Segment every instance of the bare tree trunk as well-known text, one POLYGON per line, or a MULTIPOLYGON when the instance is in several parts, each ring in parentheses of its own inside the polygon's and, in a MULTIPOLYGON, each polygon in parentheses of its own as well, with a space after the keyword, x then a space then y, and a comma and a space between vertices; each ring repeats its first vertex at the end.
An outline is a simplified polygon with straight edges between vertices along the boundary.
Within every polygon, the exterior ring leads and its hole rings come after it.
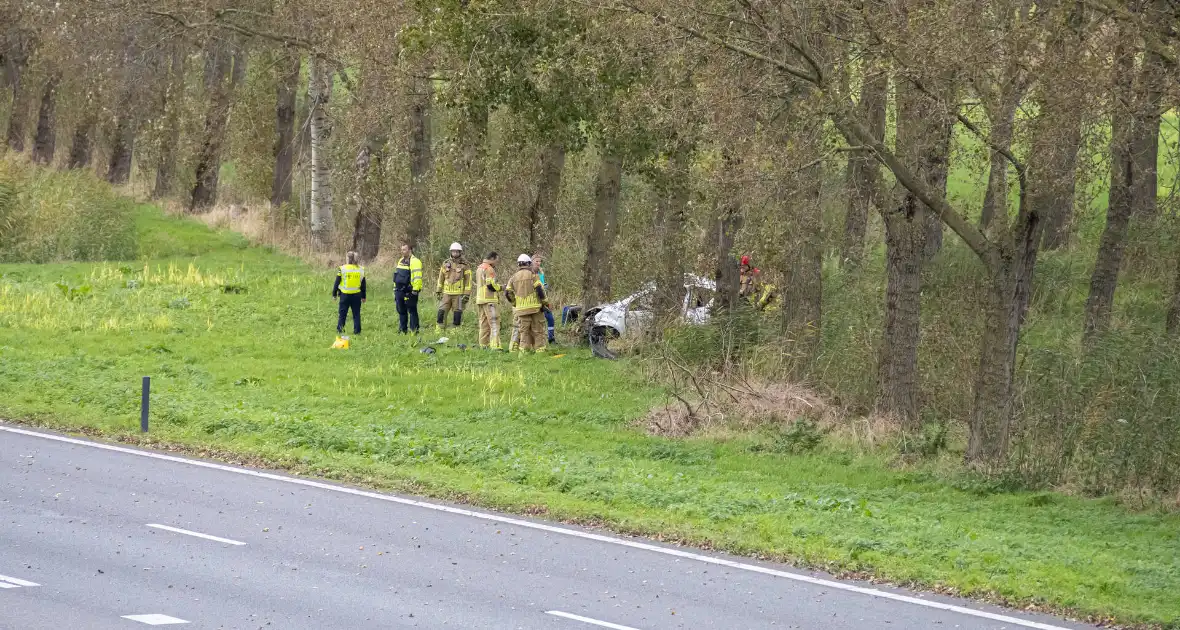
MULTIPOLYGON (((985 232, 997 216, 1006 223, 1008 219, 1008 161, 999 151, 991 150, 989 176, 980 218, 980 226, 985 232)), ((990 136, 991 144, 1008 150, 1012 142, 1016 111, 1024 92, 1014 86, 1007 86, 1001 99, 1000 108, 993 120, 990 136)))
MULTIPOLYGON (((954 120, 943 112, 946 105, 930 109, 933 119, 930 126, 930 140, 925 153, 921 171, 928 187, 932 194, 941 198, 946 198, 949 169, 949 160, 954 120)), ((941 251, 943 240, 943 223, 933 211, 925 211, 926 235, 923 247, 923 261, 930 261, 941 251)))
MULTIPOLYGON (((783 332, 803 351, 794 353, 807 363, 817 354, 822 326, 822 277, 823 247, 821 193, 822 177, 822 166, 816 165, 803 174, 804 190, 804 205, 801 209, 797 208, 793 241, 788 250, 788 263, 782 292, 783 332)), ((822 130, 816 130, 808 134, 814 137, 822 135, 822 130)))
POLYGON ((539 183, 536 197, 529 211, 529 241, 530 251, 552 253, 556 231, 557 208, 566 156, 564 145, 555 143, 545 147, 541 154, 539 183))
POLYGON ((1173 290, 1170 301, 1166 319, 1166 330, 1167 334, 1174 337, 1180 335, 1180 254, 1177 257, 1177 267, 1173 286, 1173 290))
POLYGON ((30 53, 23 39, 17 36, 5 56, 7 77, 12 89, 12 97, 7 130, 7 145, 9 149, 19 152, 24 150, 26 133, 25 128, 27 108, 27 82, 24 75, 30 53))
POLYGON ((195 170, 195 184, 190 197, 189 212, 205 211, 216 203, 221 163, 221 156, 234 90, 245 74, 246 54, 244 49, 238 48, 231 54, 225 43, 218 40, 210 40, 206 50, 205 84, 209 99, 202 139, 195 170))
POLYGON ((1163 108, 1164 87, 1168 79, 1164 61, 1157 52, 1147 51, 1144 56, 1138 80, 1137 99, 1135 118, 1135 136, 1131 141, 1132 161, 1134 174, 1131 191, 1132 215, 1139 218, 1152 218, 1156 216, 1158 205, 1158 169, 1159 139, 1163 108))
POLYGON ((410 108, 410 140, 409 144, 411 187, 411 216, 406 232, 408 242, 415 244, 424 244, 429 237, 430 226, 429 207, 429 180, 433 167, 433 152, 431 130, 432 85, 430 79, 418 79, 416 93, 410 108))
POLYGON ((277 209, 290 200, 294 170, 294 159, 296 150, 295 137, 296 100, 301 71, 301 55, 293 50, 288 50, 283 53, 283 65, 280 70, 281 74, 277 84, 275 161, 272 184, 271 207, 277 209))
POLYGON ((85 113, 75 128, 72 140, 67 167, 71 169, 81 169, 89 166, 92 158, 93 142, 93 135, 97 122, 97 111, 91 110, 85 113))
POLYGON ((357 252, 363 260, 370 261, 377 257, 380 249, 381 232, 384 215, 383 207, 385 198, 382 177, 385 161, 386 143, 374 134, 370 134, 360 151, 356 160, 358 209, 355 220, 352 241, 352 250, 357 252))
POLYGON ((470 112, 461 124, 461 149, 459 170, 464 182, 460 194, 459 206, 460 220, 460 241, 465 246, 482 252, 484 245, 481 241, 484 231, 481 226, 485 217, 480 213, 487 203, 484 176, 486 153, 486 141, 490 114, 486 108, 480 108, 476 111, 470 112))
POLYGON ((1114 73, 1115 77, 1114 110, 1112 115, 1110 148, 1111 156, 1111 170, 1109 200, 1106 223, 1091 278, 1090 288, 1085 308, 1084 338, 1089 339, 1108 328, 1127 236, 1128 227, 1132 211, 1132 194, 1134 183, 1134 166, 1132 146, 1135 135, 1135 125, 1131 100, 1133 83, 1133 54, 1121 44, 1116 51, 1114 73))
MULTIPOLYGON (((657 228, 660 234, 661 260, 655 305, 655 310, 661 321, 678 313, 684 296, 684 276, 686 272, 684 230, 687 217, 690 190, 689 171, 691 152, 682 146, 672 154, 667 167, 660 175, 659 197, 657 203, 657 228)), ((657 333, 662 326, 653 326, 657 333)))
POLYGON ((38 123, 34 141, 32 157, 35 162, 43 164, 51 164, 55 155, 56 143, 56 110, 57 88, 60 78, 60 74, 54 73, 47 81, 42 96, 38 116, 38 123))
POLYGON ((1090 100, 1089 84, 1075 81, 1071 69, 1076 66, 1082 49, 1079 33, 1085 21, 1085 8, 1082 2, 1075 1, 1046 7, 1050 16, 1060 10, 1064 28, 1057 28, 1048 41, 1044 71, 1038 100, 1040 115, 1033 122, 1034 129, 1028 163, 1030 207, 1043 221, 1043 248, 1050 250, 1060 248, 1068 242, 1072 226, 1078 156, 1082 144, 1083 104, 1090 100))
MULTIPOLYGON (((916 429, 920 423, 917 394, 918 380, 917 360, 920 337, 921 291, 921 275, 929 232, 928 208, 910 191, 898 185, 897 207, 883 211, 885 229, 887 281, 884 325, 878 369, 878 396, 875 407, 880 412, 897 416, 908 430, 916 429)), ((897 146, 899 155, 929 189, 929 195, 937 197, 945 189, 938 186, 937 164, 942 138, 940 131, 944 126, 938 115, 941 109, 912 85, 904 84, 898 90, 897 146)))
POLYGON ((182 108, 186 63, 186 50, 183 42, 177 41, 172 46, 167 87, 163 92, 161 106, 163 117, 163 126, 155 182, 151 197, 155 199, 166 197, 174 193, 177 150, 180 139, 180 116, 182 108))
MULTIPOLYGON (((841 256, 842 261, 851 266, 859 266, 863 258, 868 215, 872 208, 880 206, 880 165, 870 152, 856 152, 850 156, 847 169, 847 187, 849 191, 841 256)), ((885 131, 888 82, 888 73, 882 62, 870 65, 862 88, 859 106, 859 115, 875 139, 883 140, 885 131)))
POLYGON ((332 191, 331 187, 327 147, 331 131, 327 108, 333 85, 333 73, 322 58, 314 56, 311 60, 308 96, 311 104, 311 111, 309 124, 311 132, 311 196, 310 217, 312 242, 317 251, 326 251, 331 243, 331 235, 333 227, 332 191))
POLYGON ((734 197, 723 202, 715 225, 717 261, 714 276, 716 284, 716 308, 720 310, 729 310, 737 306, 740 300, 740 269, 738 257, 734 253, 736 236, 743 226, 744 221, 739 204, 734 197))
POLYGON ((880 357, 878 365, 878 395, 876 406, 879 411, 897 416, 908 429, 916 428, 919 423, 917 391, 918 385, 918 370, 917 361, 920 336, 922 245, 925 239, 924 207, 912 195, 906 194, 899 209, 885 213, 886 268, 887 278, 884 323, 880 357))
POLYGON ((589 308, 610 298, 611 292, 611 256, 616 236, 622 177, 622 161, 617 157, 607 154, 602 159, 596 182, 595 193, 596 201, 591 231, 587 239, 587 254, 584 266, 584 274, 582 286, 582 303, 585 308, 589 308))
POLYGON ((1068 103, 1056 93, 1051 83, 1045 87, 1041 105, 1041 114, 1034 123, 1035 128, 1029 160, 1030 200, 1032 210, 1044 218, 1045 224, 1043 240, 1043 247, 1048 250, 1058 249, 1068 242, 1071 228, 1076 187, 1076 172, 1079 152, 1082 144, 1081 117, 1075 104, 1068 103))
POLYGON ((132 88, 129 86, 124 97, 120 102, 119 112, 117 116, 116 125, 106 179, 113 185, 126 184, 130 177, 138 124, 138 120, 131 104, 132 88))
POLYGON ((974 389, 974 402, 969 427, 969 436, 966 459, 975 464, 1001 464, 1008 454, 1014 398, 1014 379, 1019 336, 1031 298, 1033 276, 1042 238, 1043 225, 1037 214, 1029 211, 1026 198, 1023 194, 1014 228, 1003 227, 1003 238, 996 238, 998 256, 990 271, 979 366, 974 389))

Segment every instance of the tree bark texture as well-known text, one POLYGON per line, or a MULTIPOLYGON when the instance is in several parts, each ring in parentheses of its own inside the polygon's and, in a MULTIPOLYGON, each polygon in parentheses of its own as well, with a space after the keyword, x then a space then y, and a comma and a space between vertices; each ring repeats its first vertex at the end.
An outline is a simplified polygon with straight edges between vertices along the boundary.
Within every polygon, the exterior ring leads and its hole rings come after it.
POLYGON ((1178 255, 1175 276, 1173 284, 1173 289, 1166 318, 1166 330, 1167 334, 1174 337, 1180 335, 1180 255, 1178 255))
POLYGON ((1059 248, 1067 244, 1072 227, 1078 157, 1082 142, 1083 108, 1078 105, 1090 99, 1088 84, 1075 81, 1072 70, 1076 65, 1083 49, 1078 33, 1085 21, 1084 5, 1078 2, 1049 5, 1049 16, 1057 22, 1046 47, 1044 76, 1038 98, 1040 114, 1034 122, 1028 166, 1030 210, 1042 218, 1043 225, 1043 247, 1050 250, 1059 248))
POLYGON ((295 125, 296 113, 296 100, 301 71, 301 55, 293 50, 287 50, 283 54, 277 86, 276 103, 276 141, 274 149, 275 163, 272 182, 271 207, 277 209, 290 201, 294 171, 294 160, 296 149, 295 125))
POLYGON ((1131 190, 1132 216, 1142 218, 1151 218, 1157 214, 1158 202, 1158 166, 1159 139, 1163 110, 1163 98, 1168 76, 1164 61, 1158 53, 1147 51, 1144 55, 1141 69, 1137 80, 1134 137, 1131 142, 1133 178, 1131 190))
POLYGON ((171 195, 175 190, 177 152, 180 139, 180 115, 182 110, 186 61, 186 50, 182 42, 175 42, 172 46, 169 64, 167 85, 162 95, 161 111, 163 116, 162 131, 155 181, 151 198, 159 199, 171 195))
POLYGON ((735 308, 740 299, 740 270, 739 259, 734 250, 737 235, 744 223, 740 206, 734 197, 723 202, 715 226, 717 260, 714 276, 716 287, 716 308, 720 310, 729 310, 735 308))
POLYGON ((582 303, 585 308, 589 308, 609 299, 611 294, 611 256, 617 232, 622 176, 621 158, 608 154, 602 158, 595 186, 595 207, 591 230, 587 239, 587 254, 584 266, 582 289, 582 303))
POLYGON ((106 178, 111 185, 119 185, 127 183, 130 177, 132 166, 138 123, 137 117, 131 104, 133 88, 128 87, 124 96, 121 100, 114 133, 106 178))
MULTIPOLYGON (((895 193, 896 207, 884 212, 887 281, 883 335, 878 370, 878 386, 877 411, 898 417, 908 430, 919 426, 917 362, 920 333, 921 297, 921 274, 929 231, 928 209, 913 192, 899 185, 895 193)), ((937 114, 939 107, 912 85, 901 84, 898 91, 897 146, 900 160, 910 168, 933 197, 943 194, 944 188, 938 186, 938 154, 942 141, 940 130, 944 125, 937 114)))
MULTIPOLYGON (((990 154, 989 176, 980 218, 980 226, 985 232, 997 215, 1001 221, 1008 222, 1008 205, 1009 195, 1008 176, 1009 162, 1000 151, 992 150, 990 154)), ((1019 90, 1014 86, 1007 86, 1000 98, 999 111, 995 112, 989 136, 991 143, 1007 150, 1011 146, 1015 122, 1015 114, 1023 94, 1023 90, 1019 90)))
POLYGON ((429 204, 429 182, 433 167, 433 153, 431 129, 432 88, 430 80, 418 79, 416 85, 415 94, 410 107, 409 149, 411 184, 410 188, 411 204, 411 213, 406 230, 406 240, 415 245, 425 244, 429 237, 430 227, 429 204))
POLYGON ((5 58, 5 65, 12 96, 6 139, 8 148, 18 152, 24 151, 25 147, 27 103, 27 89, 25 73, 30 54, 23 38, 17 36, 13 41, 5 58))
MULTIPOLYGON (((921 169, 925 182, 932 194, 941 198, 946 198, 949 170, 949 161, 954 120, 945 113, 945 103, 930 109, 931 118, 929 133, 929 143, 925 151, 921 169)), ((943 241, 943 224, 936 213, 927 208, 924 213, 926 225, 926 235, 923 247, 923 259, 930 262, 941 250, 943 241)))
POLYGON ((1030 203, 1033 211, 1043 217, 1045 224, 1043 240, 1043 248, 1051 250, 1062 247, 1068 242, 1073 219, 1073 209, 1076 190, 1076 172, 1082 141, 1082 119, 1077 107, 1056 95, 1051 82, 1044 90, 1040 103, 1041 115, 1035 123, 1029 161, 1030 203))
POLYGON ((1133 54, 1121 45, 1115 56, 1115 92, 1113 96, 1114 110, 1112 114, 1110 147, 1111 161, 1110 190, 1106 224, 1101 238, 1085 307, 1084 337, 1088 339, 1106 330, 1109 326, 1119 273, 1126 245, 1128 228, 1133 208, 1134 164, 1132 152, 1136 124, 1131 103, 1133 83, 1133 54))
POLYGON ((51 164, 54 158, 56 146, 56 112, 57 90, 61 75, 54 73, 47 81, 43 91, 38 114, 38 122, 33 146, 32 159, 36 162, 42 164, 51 164))
POLYGON ((921 204, 910 195, 904 195, 902 208, 885 213, 886 272, 887 278, 883 334, 878 369, 878 394, 876 405, 878 411, 896 416, 911 430, 919 425, 918 402, 918 371, 917 360, 920 335, 921 293, 921 272, 925 226, 921 204))
POLYGON ((1004 462, 1009 450, 1014 396, 1014 381, 1019 337, 1031 298, 1033 276, 1042 238, 1043 224, 1039 216, 1025 204, 1021 204, 1015 226, 1001 238, 996 239, 998 256, 994 267, 990 268, 984 315, 984 331, 974 391, 974 401, 969 426, 967 461, 977 464, 993 465, 1004 462))
POLYGON ((528 222, 530 251, 551 254, 553 249, 557 222, 557 210, 566 156, 564 145, 555 143, 543 148, 540 158, 540 170, 537 194, 529 210, 528 222))
POLYGON ((311 106, 309 125, 311 132, 311 189, 310 218, 312 243, 317 251, 326 251, 330 245, 333 226, 333 214, 328 147, 331 131, 331 125, 327 110, 333 86, 333 74, 325 59, 314 56, 311 60, 308 95, 311 106))
POLYGON ((73 135, 67 166, 70 169, 80 169, 89 167, 92 159, 93 147, 93 135, 97 122, 97 112, 92 110, 85 113, 75 128, 73 135))
POLYGON ((357 252, 364 261, 371 261, 379 254, 384 213, 383 209, 385 198, 382 177, 384 169, 386 145, 374 135, 370 135, 361 149, 356 160, 357 188, 358 206, 354 224, 352 240, 352 250, 357 252))
MULTIPOLYGON (((824 253, 822 227, 821 187, 823 179, 822 166, 816 165, 803 174, 805 185, 803 197, 804 206, 795 210, 795 237, 788 250, 788 262, 783 286, 780 290, 784 333, 795 342, 798 349, 794 354, 808 362, 817 354, 822 326, 822 266, 824 253)), ((815 130, 816 135, 822 134, 822 130, 815 130)))
POLYGON ((487 205, 487 192, 484 179, 486 156, 486 146, 489 118, 489 111, 485 108, 479 108, 475 111, 468 112, 460 127, 460 150, 458 170, 463 182, 461 189, 459 203, 460 226, 459 241, 465 246, 481 253, 484 249, 482 224, 486 217, 482 215, 487 205))
MULTIPOLYGON (((880 206, 880 165, 870 152, 863 151, 850 154, 847 169, 847 179, 848 199, 842 245, 841 260, 852 267, 859 266, 864 256, 865 238, 868 216, 871 209, 880 206)), ((883 64, 870 65, 870 74, 865 78, 858 107, 859 115, 874 138, 883 141, 886 122, 888 75, 883 64)))
POLYGON ((201 143, 195 169, 195 183, 190 196, 189 212, 204 212, 216 204, 221 162, 221 156, 232 103, 233 92, 245 74, 246 54, 241 47, 232 52, 227 44, 219 40, 211 40, 206 49, 205 68, 205 85, 208 101, 201 143))
POLYGON ((684 295, 684 276, 686 272, 685 249, 685 229, 690 191, 690 152, 682 148, 672 154, 667 167, 660 175, 659 196, 657 202, 657 227, 660 237, 660 271, 655 299, 655 312, 662 321, 678 314, 684 295))

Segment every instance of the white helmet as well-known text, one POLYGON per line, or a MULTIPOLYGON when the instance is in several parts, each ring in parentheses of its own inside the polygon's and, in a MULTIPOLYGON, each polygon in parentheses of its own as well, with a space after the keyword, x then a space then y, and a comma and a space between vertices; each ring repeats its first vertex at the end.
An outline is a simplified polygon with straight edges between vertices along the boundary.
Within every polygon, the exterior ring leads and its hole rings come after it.
POLYGON ((531 257, 527 254, 521 254, 516 261, 519 263, 531 263, 532 261, 531 257))
POLYGON ((450 251, 462 251, 463 249, 461 244, 457 242, 453 242, 450 247, 450 251))

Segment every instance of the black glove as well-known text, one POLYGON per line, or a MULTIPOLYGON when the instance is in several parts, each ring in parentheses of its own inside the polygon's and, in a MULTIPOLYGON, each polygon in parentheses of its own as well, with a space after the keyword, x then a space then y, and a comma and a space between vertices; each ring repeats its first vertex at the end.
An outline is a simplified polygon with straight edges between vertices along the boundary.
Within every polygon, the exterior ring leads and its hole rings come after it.
POLYGON ((412 290, 411 293, 412 296, 416 297, 419 295, 420 291, 418 290, 412 290))

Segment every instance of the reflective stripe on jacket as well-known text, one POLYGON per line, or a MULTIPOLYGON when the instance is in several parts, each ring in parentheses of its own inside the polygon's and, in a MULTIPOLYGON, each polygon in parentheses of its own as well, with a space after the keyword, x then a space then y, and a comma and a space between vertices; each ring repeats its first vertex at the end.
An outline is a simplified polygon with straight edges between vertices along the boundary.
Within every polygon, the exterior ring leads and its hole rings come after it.
POLYGON ((470 293, 472 285, 472 273, 469 265, 464 261, 447 260, 440 268, 437 283, 436 290, 449 295, 462 295, 470 293))
POLYGON ((363 267, 351 264, 347 264, 340 267, 339 274, 341 280, 339 289, 340 293, 351 295, 360 293, 365 272, 363 267))
POLYGON ((544 291, 539 279, 530 269, 521 269, 509 279, 507 293, 514 306, 514 313, 520 315, 527 315, 536 313, 540 311, 543 303, 542 298, 544 291))
POLYGON ((477 304, 499 303, 498 293, 503 289, 497 282, 495 268, 491 263, 485 260, 478 268, 476 274, 476 300, 477 304))
POLYGON ((394 282, 395 286, 409 286, 412 291, 421 291, 423 284, 423 266, 421 261, 417 257, 411 256, 408 261, 403 258, 398 261, 394 275, 394 282))

